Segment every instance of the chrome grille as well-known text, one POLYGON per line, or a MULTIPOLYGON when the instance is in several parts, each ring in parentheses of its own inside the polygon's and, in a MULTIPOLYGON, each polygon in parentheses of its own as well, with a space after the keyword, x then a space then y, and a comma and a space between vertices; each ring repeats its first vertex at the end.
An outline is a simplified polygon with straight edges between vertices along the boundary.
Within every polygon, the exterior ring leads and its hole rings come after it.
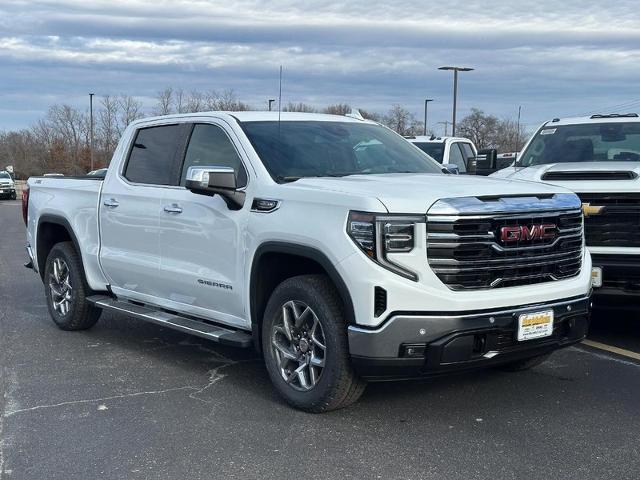
POLYGON ((581 269, 583 252, 583 219, 581 210, 575 207, 579 202, 576 196, 573 209, 563 210, 485 214, 467 214, 463 211, 455 215, 441 215, 429 213, 427 217, 427 254, 429 265, 440 280, 453 290, 472 290, 524 285, 564 279, 576 276, 581 269), (556 226, 554 238, 516 241, 507 243, 500 242, 501 227, 533 226, 537 224, 552 224, 556 226))

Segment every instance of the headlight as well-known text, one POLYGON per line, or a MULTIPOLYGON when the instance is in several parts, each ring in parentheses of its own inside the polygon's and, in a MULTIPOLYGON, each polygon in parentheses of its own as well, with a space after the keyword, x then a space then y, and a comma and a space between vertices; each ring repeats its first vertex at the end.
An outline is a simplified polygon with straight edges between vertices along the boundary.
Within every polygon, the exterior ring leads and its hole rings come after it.
POLYGON ((387 253, 407 253, 412 251, 415 245, 416 224, 425 222, 425 216, 395 215, 379 215, 370 213, 353 211, 348 214, 347 233, 360 249, 370 258, 385 268, 413 281, 419 280, 417 274, 393 262, 387 258, 387 253))

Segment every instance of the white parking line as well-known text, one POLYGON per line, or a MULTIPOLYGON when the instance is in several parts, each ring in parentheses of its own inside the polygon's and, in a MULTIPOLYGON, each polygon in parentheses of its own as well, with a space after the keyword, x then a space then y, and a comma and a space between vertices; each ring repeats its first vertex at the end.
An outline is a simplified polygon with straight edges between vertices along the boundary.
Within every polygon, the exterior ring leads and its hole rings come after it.
POLYGON ((617 347, 610 345, 590 340, 583 340, 582 343, 584 345, 602 350, 619 355, 634 359, 640 361, 640 353, 635 352, 617 347))

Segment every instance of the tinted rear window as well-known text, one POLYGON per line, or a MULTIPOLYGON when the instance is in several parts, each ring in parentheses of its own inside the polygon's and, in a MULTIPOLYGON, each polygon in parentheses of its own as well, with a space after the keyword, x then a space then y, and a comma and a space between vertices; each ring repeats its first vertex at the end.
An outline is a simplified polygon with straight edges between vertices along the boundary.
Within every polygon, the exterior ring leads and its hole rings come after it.
POLYGON ((183 147, 184 140, 182 132, 185 130, 179 125, 166 125, 141 129, 137 133, 128 161, 125 173, 125 178, 132 182, 159 185, 177 185, 178 174, 176 166, 176 155, 183 147))

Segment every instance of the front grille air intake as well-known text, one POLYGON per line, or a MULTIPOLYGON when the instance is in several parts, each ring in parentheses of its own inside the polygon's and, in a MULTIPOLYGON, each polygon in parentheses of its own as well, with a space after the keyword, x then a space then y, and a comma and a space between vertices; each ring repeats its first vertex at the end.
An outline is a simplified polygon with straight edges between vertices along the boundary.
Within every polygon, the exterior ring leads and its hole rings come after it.
POLYGON ((504 197, 453 199, 437 202, 427 213, 427 254, 429 265, 441 281, 453 290, 476 290, 526 285, 569 278, 577 275, 581 270, 583 253, 583 219, 579 200, 574 194, 559 194, 545 197, 504 197))
POLYGON ((543 174, 541 179, 546 181, 550 180, 563 181, 614 180, 632 180, 636 179, 638 175, 632 171, 551 171, 543 174))

